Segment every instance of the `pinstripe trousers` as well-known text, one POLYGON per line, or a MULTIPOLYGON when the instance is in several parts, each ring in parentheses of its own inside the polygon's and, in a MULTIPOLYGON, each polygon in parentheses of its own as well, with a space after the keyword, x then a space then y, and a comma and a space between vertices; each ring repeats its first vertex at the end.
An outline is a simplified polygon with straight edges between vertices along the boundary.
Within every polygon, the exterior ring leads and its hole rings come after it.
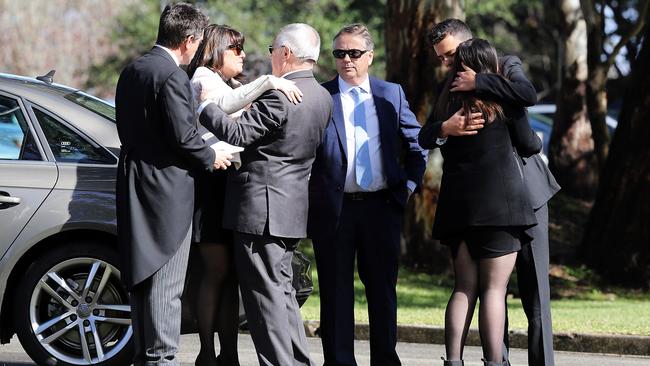
POLYGON ((189 256, 191 227, 175 255, 151 277, 134 287, 130 295, 131 311, 135 351, 134 366, 168 365, 173 366, 179 365, 176 355, 179 346, 181 317, 181 297, 183 290, 189 256))

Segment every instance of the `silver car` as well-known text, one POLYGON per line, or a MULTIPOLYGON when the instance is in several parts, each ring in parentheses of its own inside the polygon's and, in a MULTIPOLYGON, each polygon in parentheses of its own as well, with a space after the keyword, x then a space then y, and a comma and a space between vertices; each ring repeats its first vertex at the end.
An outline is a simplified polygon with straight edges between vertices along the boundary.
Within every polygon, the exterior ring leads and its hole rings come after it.
MULTIPOLYGON (((0 342, 8 343, 15 332, 26 351, 36 363, 51 365, 129 365, 132 357, 132 333, 128 294, 120 279, 116 237, 115 198, 115 176, 120 144, 116 128, 114 107, 84 92, 53 83, 50 73, 39 80, 0 73, 0 342)), ((309 261, 297 253, 294 263, 294 285, 299 303, 304 303, 312 289, 309 261)), ((196 328, 193 313, 193 295, 186 290, 183 303, 183 332, 194 332, 196 328)), ((189 271, 187 283, 197 283, 194 271, 189 271)))

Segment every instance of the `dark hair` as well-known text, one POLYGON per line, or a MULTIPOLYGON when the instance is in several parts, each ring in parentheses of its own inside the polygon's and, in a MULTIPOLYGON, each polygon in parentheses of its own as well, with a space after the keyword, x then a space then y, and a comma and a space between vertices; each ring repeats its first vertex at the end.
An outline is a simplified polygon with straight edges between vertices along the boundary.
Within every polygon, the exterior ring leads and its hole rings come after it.
POLYGON ((198 67, 204 66, 216 72, 223 66, 223 55, 230 45, 244 45, 245 39, 242 33, 226 25, 210 24, 204 31, 202 40, 198 47, 196 52, 187 69, 188 76, 191 78, 198 67))
MULTIPOLYGON (((457 72, 464 71, 463 64, 475 71, 477 73, 498 73, 498 58, 495 48, 486 40, 478 38, 474 38, 463 42, 457 47, 455 59, 451 75, 456 75, 457 72)), ((488 123, 493 121, 498 117, 504 117, 502 106, 495 102, 477 98, 476 93, 470 92, 456 92, 451 94, 456 102, 460 102, 466 116, 473 112, 481 112, 488 123)))
POLYGON ((192 4, 184 3, 168 4, 162 12, 160 17, 157 40, 156 43, 162 46, 172 49, 177 49, 189 35, 199 38, 208 22, 208 17, 192 4))
POLYGON ((344 34, 349 34, 353 36, 359 36, 363 39, 366 50, 374 50, 374 42, 369 32, 368 28, 364 24, 358 23, 354 23, 345 26, 337 33, 333 39, 333 42, 336 42, 337 38, 344 34))
POLYGON ((434 25, 430 32, 429 37, 432 45, 436 45, 449 35, 453 36, 457 38, 461 41, 464 41, 472 38, 473 36, 471 31, 467 24, 460 20, 455 18, 448 18, 434 25))

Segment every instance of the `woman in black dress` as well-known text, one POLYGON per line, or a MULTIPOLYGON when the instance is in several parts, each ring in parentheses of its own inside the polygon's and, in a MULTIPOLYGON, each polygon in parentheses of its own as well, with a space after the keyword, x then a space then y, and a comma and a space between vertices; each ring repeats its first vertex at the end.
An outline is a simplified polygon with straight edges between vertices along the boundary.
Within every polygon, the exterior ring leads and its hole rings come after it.
MULTIPOLYGON (((442 179, 433 231, 433 235, 451 248, 455 277, 455 286, 447 306, 445 320, 446 365, 462 365, 463 348, 477 299, 480 298, 479 319, 479 331, 486 365, 501 365, 505 316, 505 298, 508 280, 514 267, 518 250, 530 240, 523 231, 537 223, 524 184, 521 156, 530 156, 541 151, 541 141, 528 125, 525 109, 477 96, 474 92, 449 93, 449 107, 446 118, 456 113, 468 116, 474 113, 481 113, 485 122, 485 127, 472 136, 444 136, 444 127, 437 137, 447 138, 446 143, 439 140, 425 142, 426 148, 439 147, 444 158, 442 179)), ((478 73, 497 73, 498 61, 496 51, 486 40, 470 39, 457 47, 453 75, 465 65, 478 73)))

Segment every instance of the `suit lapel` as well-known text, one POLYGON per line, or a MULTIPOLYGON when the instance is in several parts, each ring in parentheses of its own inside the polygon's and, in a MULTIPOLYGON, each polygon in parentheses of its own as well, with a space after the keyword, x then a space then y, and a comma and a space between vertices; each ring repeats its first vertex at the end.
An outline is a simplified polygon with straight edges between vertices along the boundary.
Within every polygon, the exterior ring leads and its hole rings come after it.
POLYGON ((322 85, 331 93, 333 103, 332 108, 332 117, 339 141, 340 146, 343 152, 343 158, 347 161, 347 153, 348 155, 345 127, 340 91, 338 85, 338 76, 332 80, 322 85))
MULTIPOLYGON (((392 152, 392 141, 390 137, 395 135, 393 126, 390 124, 393 122, 389 119, 391 114, 389 108, 392 107, 387 101, 385 97, 385 91, 383 87, 377 83, 375 79, 370 78, 370 85, 373 95, 373 99, 377 113, 379 133, 380 133, 380 140, 382 147, 382 155, 392 152)), ((384 160, 387 158, 384 155, 384 160)))

